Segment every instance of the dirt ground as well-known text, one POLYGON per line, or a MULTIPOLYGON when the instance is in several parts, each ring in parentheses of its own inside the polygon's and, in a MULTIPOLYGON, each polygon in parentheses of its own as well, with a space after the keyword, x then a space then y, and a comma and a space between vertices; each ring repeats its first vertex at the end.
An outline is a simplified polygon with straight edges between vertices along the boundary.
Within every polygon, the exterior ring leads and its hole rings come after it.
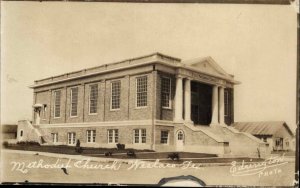
POLYGON ((221 185, 266 186, 289 186, 293 185, 295 163, 290 161, 282 165, 268 168, 263 170, 261 174, 257 174, 238 176, 233 176, 231 166, 215 166, 197 167, 197 164, 191 165, 184 168, 176 166, 162 168, 153 167, 145 168, 132 168, 133 164, 120 163, 119 166, 112 163, 104 162, 90 162, 87 164, 82 161, 74 160, 63 158, 48 157, 39 155, 19 153, 12 153, 2 152, 2 156, 1 161, 2 165, 1 182, 22 182, 26 181, 31 182, 73 183, 101 183, 124 184, 156 184, 163 178, 184 175, 192 175, 202 180, 208 185, 221 185), (14 166, 14 162, 24 162, 25 165, 31 167, 22 172, 15 167, 14 166), (65 174, 59 165, 66 165, 69 164, 70 168, 67 168, 67 174, 65 174), (38 162, 42 160, 41 166, 33 165, 33 162, 38 162), (47 164, 57 164, 57 167, 50 168, 47 164))

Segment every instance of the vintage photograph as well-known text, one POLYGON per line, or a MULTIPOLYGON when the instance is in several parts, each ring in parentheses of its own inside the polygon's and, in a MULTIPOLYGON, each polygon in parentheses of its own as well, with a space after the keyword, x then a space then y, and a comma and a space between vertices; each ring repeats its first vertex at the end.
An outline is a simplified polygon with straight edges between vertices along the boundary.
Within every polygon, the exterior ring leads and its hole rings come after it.
POLYGON ((103 2, 35 1, 1 1, 1 184, 69 184, 187 186, 298 186, 298 171, 296 158, 297 138, 296 129, 299 122, 297 108, 297 50, 297 8, 292 4, 243 4, 207 3, 159 3, 103 2))

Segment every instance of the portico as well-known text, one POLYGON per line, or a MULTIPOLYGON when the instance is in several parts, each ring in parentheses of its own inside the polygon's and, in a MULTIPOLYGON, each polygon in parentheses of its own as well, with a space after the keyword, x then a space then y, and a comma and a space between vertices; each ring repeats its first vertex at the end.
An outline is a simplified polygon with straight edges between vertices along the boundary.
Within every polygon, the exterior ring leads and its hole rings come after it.
MULTIPOLYGON (((207 99, 212 99, 209 101, 211 108, 208 107, 207 104, 208 101, 204 101, 205 102, 204 107, 209 110, 211 110, 211 116, 209 113, 210 118, 209 123, 211 125, 225 125, 224 102, 224 92, 225 86, 221 85, 212 85, 204 83, 199 82, 189 77, 177 76, 176 81, 175 99, 174 101, 175 103, 174 108, 175 106, 174 121, 177 122, 182 122, 194 124, 197 124, 197 122, 192 121, 191 114, 196 110, 200 110, 197 107, 192 110, 192 96, 191 81, 195 85, 204 85, 208 88, 211 88, 212 92, 208 92, 203 90, 206 94, 211 94, 211 97, 207 97, 207 99)), ((197 98, 197 94, 196 92, 196 100, 193 100, 198 102, 197 98)), ((198 89, 197 92, 202 92, 198 89)), ((205 89, 202 86, 201 89, 205 89)), ((199 102, 203 102, 203 99, 202 100, 199 102)), ((198 105, 201 106, 201 103, 198 105)), ((200 118, 202 117, 197 117, 200 118)))
POLYGON ((174 104, 174 122, 177 123, 183 122, 196 125, 223 126, 225 125, 225 117, 232 113, 227 112, 232 109, 233 104, 229 104, 229 97, 224 98, 229 94, 228 90, 232 89, 234 84, 238 82, 233 81, 233 77, 220 68, 211 58, 207 58, 206 60, 196 61, 189 64, 196 68, 200 67, 206 71, 201 72, 189 67, 181 67, 177 69, 174 104), (226 89, 228 93, 225 93, 226 89))

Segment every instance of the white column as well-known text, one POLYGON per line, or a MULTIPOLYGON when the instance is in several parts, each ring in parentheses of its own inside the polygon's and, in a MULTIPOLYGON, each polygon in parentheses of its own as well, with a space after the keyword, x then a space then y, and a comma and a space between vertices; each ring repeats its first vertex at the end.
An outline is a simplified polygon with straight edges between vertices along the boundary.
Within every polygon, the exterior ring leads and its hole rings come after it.
POLYGON ((182 115, 183 109, 183 93, 182 78, 181 76, 177 76, 176 80, 176 84, 175 99, 175 105, 174 103, 175 109, 175 114, 174 121, 183 121, 182 115))
POLYGON ((184 96, 184 105, 185 103, 184 107, 185 113, 183 114, 185 114, 184 118, 186 122, 192 122, 191 119, 191 83, 190 85, 191 81, 188 77, 185 81, 184 96))
POLYGON ((218 124, 218 86, 214 85, 213 87, 212 96, 212 119, 211 124, 218 124))
POLYGON ((225 113, 224 108, 224 88, 222 85, 219 89, 219 96, 220 102, 219 106, 220 122, 221 125, 225 125, 225 119, 224 114, 225 116, 224 111, 225 113))

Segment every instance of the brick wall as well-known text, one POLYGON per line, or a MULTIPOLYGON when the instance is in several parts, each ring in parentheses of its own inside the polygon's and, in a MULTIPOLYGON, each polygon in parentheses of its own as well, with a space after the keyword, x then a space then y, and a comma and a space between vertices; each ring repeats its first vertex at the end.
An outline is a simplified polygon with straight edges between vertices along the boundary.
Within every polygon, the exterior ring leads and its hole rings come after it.
POLYGON ((41 124, 71 123, 88 122, 117 121, 131 120, 152 119, 152 109, 154 88, 153 87, 153 75, 152 70, 149 72, 143 72, 150 69, 148 68, 139 68, 140 71, 134 70, 120 72, 117 78, 117 74, 110 74, 106 76, 95 76, 94 79, 88 78, 80 80, 67 82, 68 83, 53 85, 47 87, 45 86, 41 88, 35 89, 35 103, 46 104, 48 106, 44 120, 41 120, 41 124), (146 75, 148 79, 147 86, 147 107, 140 108, 136 108, 136 77, 146 75), (121 93, 120 110, 111 110, 111 82, 117 80, 121 80, 121 93), (90 85, 92 84, 98 84, 98 93, 97 114, 89 114, 89 103, 90 85), (75 117, 70 117, 71 89, 73 87, 78 87, 78 115, 75 117), (54 118, 54 92, 57 90, 61 90, 61 99, 60 118, 54 118))
POLYGON ((117 144, 109 144, 108 141, 108 130, 111 129, 118 129, 119 139, 118 143, 125 144, 126 149, 127 148, 137 148, 150 149, 151 145, 151 141, 152 129, 150 125, 145 125, 141 126, 137 125, 138 126, 103 126, 99 127, 99 126, 95 127, 91 126, 92 127, 60 127, 54 128, 56 127, 48 128, 42 128, 44 133, 51 135, 51 133, 58 133, 58 143, 56 144, 67 144, 68 132, 75 132, 76 136, 75 135, 75 140, 79 139, 81 144, 81 146, 98 147, 111 148, 115 148, 117 144), (146 143, 144 144, 134 144, 133 141, 134 134, 133 131, 135 129, 146 129, 146 143), (96 130, 96 136, 95 143, 87 143, 87 130, 96 130))

